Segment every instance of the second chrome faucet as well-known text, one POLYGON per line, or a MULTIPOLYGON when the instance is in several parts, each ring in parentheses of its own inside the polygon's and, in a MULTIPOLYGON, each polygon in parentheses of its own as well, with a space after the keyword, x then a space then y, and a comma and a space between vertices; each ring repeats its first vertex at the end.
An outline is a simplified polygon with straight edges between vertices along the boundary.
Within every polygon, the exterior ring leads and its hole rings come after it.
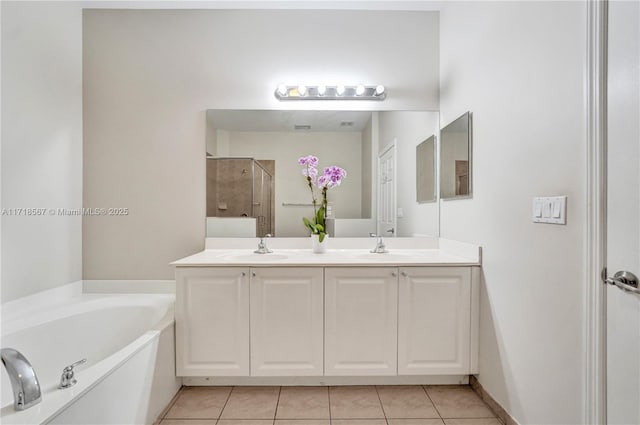
POLYGON ((266 234, 265 236, 260 238, 260 240, 258 244, 258 249, 253 252, 255 253, 260 254, 264 254, 271 253, 274 252, 268 248, 266 242, 266 238, 270 238, 272 234, 266 234))

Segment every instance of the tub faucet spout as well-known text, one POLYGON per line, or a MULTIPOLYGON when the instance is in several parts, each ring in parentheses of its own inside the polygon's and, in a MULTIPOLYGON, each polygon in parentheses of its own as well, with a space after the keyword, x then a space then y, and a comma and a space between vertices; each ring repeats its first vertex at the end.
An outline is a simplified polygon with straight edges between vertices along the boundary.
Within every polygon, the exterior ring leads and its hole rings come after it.
POLYGON ((10 348, 4 348, 0 350, 1 360, 7 371, 10 379, 14 396, 14 408, 19 411, 24 410, 37 404, 41 401, 41 391, 39 382, 33 368, 27 359, 17 350, 10 348))

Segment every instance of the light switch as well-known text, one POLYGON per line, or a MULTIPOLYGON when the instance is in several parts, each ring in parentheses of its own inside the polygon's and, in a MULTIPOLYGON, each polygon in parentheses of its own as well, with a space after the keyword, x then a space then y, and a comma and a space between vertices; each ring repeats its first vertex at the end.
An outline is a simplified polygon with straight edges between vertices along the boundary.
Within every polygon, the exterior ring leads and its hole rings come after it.
POLYGON ((533 201, 533 221, 537 223, 560 224, 566 224, 566 204, 567 196, 556 196, 554 197, 535 197, 533 201))
POLYGON ((553 212, 552 216, 553 218, 558 219, 561 217, 561 206, 562 204, 560 200, 554 200, 553 205, 553 212))
POLYGON ((535 200, 534 201, 534 217, 540 218, 541 216, 542 218, 542 203, 535 200))

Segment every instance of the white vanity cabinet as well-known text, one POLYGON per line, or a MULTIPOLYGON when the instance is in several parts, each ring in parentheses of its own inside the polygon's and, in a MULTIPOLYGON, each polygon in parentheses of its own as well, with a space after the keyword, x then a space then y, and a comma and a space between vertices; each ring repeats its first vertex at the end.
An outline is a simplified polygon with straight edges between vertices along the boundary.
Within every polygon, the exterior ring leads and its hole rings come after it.
POLYGON ((257 268, 251 270, 250 299, 251 359, 251 376, 323 376, 323 321, 324 313, 323 268, 257 268))
POLYGON ((375 268, 346 267, 344 268, 325 268, 325 376, 352 376, 397 375, 397 325, 398 269, 394 267, 375 268))
POLYGON ((368 267, 360 265, 276 266, 181 266, 176 268, 176 356, 178 377, 218 377, 228 384, 259 382, 303 382, 307 385, 358 384, 358 377, 374 378, 381 383, 416 383, 416 377, 434 375, 453 378, 477 373, 480 268, 476 266, 389 265, 368 267))
POLYGON ((469 374, 471 365, 470 352, 472 335, 471 328, 472 300, 472 267, 408 267, 400 268, 399 287, 398 348, 398 375, 440 375, 469 374))
POLYGON ((227 268, 217 267, 215 268, 177 268, 176 273, 176 360, 177 376, 249 376, 249 268, 227 268))

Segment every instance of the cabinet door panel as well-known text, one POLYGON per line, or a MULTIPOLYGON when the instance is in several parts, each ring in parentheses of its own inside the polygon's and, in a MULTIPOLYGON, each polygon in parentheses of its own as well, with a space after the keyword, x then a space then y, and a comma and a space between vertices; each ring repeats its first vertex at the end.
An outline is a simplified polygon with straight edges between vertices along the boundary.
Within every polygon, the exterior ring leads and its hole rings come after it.
POLYGON ((437 374, 470 374, 470 320, 471 298, 471 268, 441 267, 401 268, 399 295, 398 366, 398 373, 402 375, 437 374))
POLYGON ((177 376, 249 376, 249 285, 248 270, 240 268, 186 268, 177 270, 176 334, 177 376))
POLYGON ((252 376, 322 376, 323 370, 323 268, 266 268, 264 269, 252 269, 251 282, 251 372, 252 376))
POLYGON ((331 376, 365 375, 396 375, 397 368, 397 268, 326 268, 325 273, 325 374, 331 376))

